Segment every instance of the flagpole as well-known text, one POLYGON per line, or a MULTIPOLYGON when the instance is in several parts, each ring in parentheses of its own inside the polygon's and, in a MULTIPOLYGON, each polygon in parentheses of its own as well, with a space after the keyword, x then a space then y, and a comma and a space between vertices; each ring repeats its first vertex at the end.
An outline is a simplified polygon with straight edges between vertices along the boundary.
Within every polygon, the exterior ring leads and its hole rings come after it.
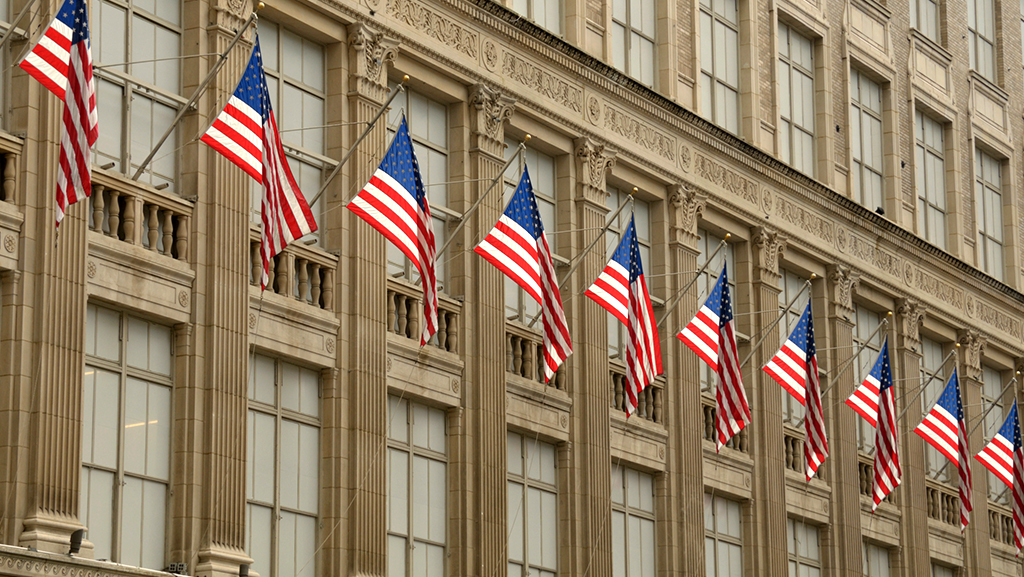
POLYGON ((707 261, 696 272, 694 278, 690 281, 672 297, 671 304, 666 304, 666 311, 660 320, 655 324, 659 329, 666 319, 667 320, 671 313, 681 300, 682 296, 696 283, 700 276, 707 268, 721 249, 726 245, 728 240, 731 238, 731 234, 727 233, 716 249, 705 259, 707 261))
POLYGON ((890 310, 872 334, 864 340, 854 355, 851 356, 843 365, 839 372, 833 376, 825 389, 821 394, 822 400, 837 382, 840 376, 848 369, 861 353, 884 326, 888 325, 889 319, 893 314, 890 310))
MULTIPOLYGON (((393 100, 401 93, 405 91, 405 84, 409 79, 409 75, 404 75, 402 80, 370 121, 365 129, 348 150, 325 180, 318 192, 308 204, 311 208, 320 199, 330 184, 354 153, 358 146, 368 135, 382 115, 386 112, 393 100)), ((346 201, 346 205, 354 199, 354 195, 346 201)))
POLYGON ((228 56, 240 40, 245 31, 258 19, 257 12, 264 7, 264 3, 260 2, 245 23, 237 32, 225 51, 220 54, 220 58, 214 65, 186 103, 179 110, 176 116, 146 158, 139 166, 136 172, 132 177, 134 181, 138 180, 154 157, 181 120, 204 92, 227 60, 228 56))
POLYGON ((494 179, 488 188, 462 216, 459 224, 449 235, 447 240, 436 253, 435 258, 439 258, 450 245, 456 237, 457 233, 461 231, 468 222, 469 218, 504 177, 505 172, 517 158, 519 158, 525 149, 525 144, 530 141, 532 135, 526 134, 523 141, 519 145, 515 154, 511 156, 494 179))
POLYGON ((15 29, 19 24, 20 22, 28 12, 30 7, 32 7, 36 2, 36 0, 29 0, 11 23, 7 33, 0 40, 0 50, 1 52, 11 36, 15 33, 15 29))
MULTIPOLYGON (((909 402, 905 404, 904 408, 900 413, 896 419, 896 423, 903 418, 909 409, 917 399, 919 399, 926 389, 927 386, 938 376, 938 372, 932 374, 928 380, 922 385, 915 396, 909 402)), ((958 360, 958 351, 960 347, 960 343, 955 343, 953 350, 945 357, 940 365, 940 368, 946 364, 950 357, 957 355, 958 360)), ((958 365, 958 361, 954 364, 958 365)))
MULTIPOLYGON (((983 424, 986 416, 997 406, 996 401, 1002 398, 1002 397, 1011 386, 1018 381, 1017 377, 1020 375, 1020 371, 1017 371, 1007 384, 1003 388, 1000 392, 997 398, 993 400, 993 401, 966 435, 968 443, 970 438, 981 424, 983 424)), ((942 470, 940 470, 937 476, 941 478, 945 472, 946 469, 953 461, 947 461, 942 470)))
POLYGON ((763 330, 764 334, 761 338, 752 348, 745 359, 739 365, 741 369, 751 358, 761 345, 770 335, 769 331, 777 325, 784 317, 807 288, 811 286, 811 281, 817 278, 816 274, 812 273, 809 280, 805 281, 799 292, 795 295, 783 310, 779 317, 763 330))

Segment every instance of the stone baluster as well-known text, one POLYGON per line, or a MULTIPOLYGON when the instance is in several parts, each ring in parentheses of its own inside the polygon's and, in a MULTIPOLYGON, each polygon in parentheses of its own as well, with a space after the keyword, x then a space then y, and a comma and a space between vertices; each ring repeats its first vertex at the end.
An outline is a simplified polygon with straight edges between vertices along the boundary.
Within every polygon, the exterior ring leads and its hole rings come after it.
POLYGON ((175 246, 177 253, 177 259, 188 263, 188 243, 190 219, 186 216, 179 216, 176 234, 175 246))
POLYGON ((321 265, 317 263, 310 263, 311 295, 311 301, 313 306, 320 307, 321 289, 321 265))
POLYGON ((162 212, 163 220, 163 239, 162 237, 163 245, 162 254, 172 256, 173 254, 173 243, 174 237, 173 232, 173 213, 169 209, 162 212))
POLYGON ((308 271, 309 263, 308 259, 297 259, 296 263, 298 283, 298 293, 297 298, 301 301, 307 301, 309 297, 308 293, 309 287, 309 275, 308 271))
POLYGON ((146 220, 148 231, 147 239, 149 251, 158 252, 159 248, 160 233, 159 226, 159 207, 154 204, 146 204, 143 213, 146 220))
POLYGON ((322 286, 323 288, 322 298, 323 302, 323 309, 333 312, 334 308, 334 269, 326 269, 322 286))
POLYGON ((459 319, 458 315, 452 314, 448 322, 447 339, 448 346, 447 350, 453 353, 459 353, 459 340, 458 336, 459 324, 459 319))
POLYGON ((251 264, 252 268, 251 277, 251 284, 258 286, 260 285, 262 274, 262 260, 260 252, 260 246, 259 242, 251 242, 251 264))
POLYGON ((105 187, 99 184, 94 186, 92 195, 93 199, 93 215, 91 228, 102 234, 103 232, 104 210, 104 197, 105 187))
POLYGON ((120 222, 120 193, 115 189, 110 189, 109 201, 108 235, 115 238, 119 238, 120 222))
POLYGON ((137 244, 135 235, 137 208, 136 198, 131 196, 126 196, 124 219, 123 225, 124 233, 124 241, 130 244, 137 244))
POLYGON ((3 200, 13 203, 16 202, 16 181, 17 167, 19 156, 13 153, 9 153, 4 156, 3 187, 3 200))

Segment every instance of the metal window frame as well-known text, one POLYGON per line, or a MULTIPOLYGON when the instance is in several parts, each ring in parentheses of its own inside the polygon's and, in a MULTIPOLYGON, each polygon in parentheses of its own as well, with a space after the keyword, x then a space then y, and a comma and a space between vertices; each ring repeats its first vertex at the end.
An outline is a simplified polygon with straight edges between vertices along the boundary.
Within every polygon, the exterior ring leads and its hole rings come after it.
MULTIPOLYGON (((886 193, 885 189, 884 166, 876 168, 866 163, 864 151, 866 147, 864 125, 862 121, 863 116, 859 114, 854 121, 860 126, 861 144, 861 150, 852 158, 857 170, 861 173, 859 178, 860 188, 857 192, 859 196, 858 203, 872 210, 875 208, 869 206, 865 203, 864 176, 866 172, 880 177, 882 184, 881 197, 880 201, 884 204, 886 193)), ((881 139, 878 143, 871 142, 871 146, 877 144, 879 148, 883 148, 885 122, 881 113, 876 113, 864 105, 861 98, 862 90, 861 83, 866 81, 876 85, 879 89, 880 107, 884 106, 882 99, 882 86, 857 69, 851 67, 851 87, 853 83, 853 75, 856 74, 857 82, 856 99, 851 89, 851 107, 855 109, 860 113, 864 113, 878 121, 883 130, 880 134, 881 139)))
MULTIPOLYGON (((614 17, 614 10, 611 10, 611 19, 613 24, 618 24, 624 27, 626 32, 626 36, 624 40, 624 50, 623 71, 628 75, 640 82, 640 74, 636 71, 631 70, 631 35, 635 34, 652 43, 653 47, 652 73, 652 77, 656 82, 658 71, 658 44, 655 37, 649 36, 633 26, 631 20, 631 3, 636 2, 640 2, 642 0, 617 0, 626 3, 626 22, 623 22, 614 17)), ((655 7, 655 21, 657 21, 657 4, 658 0, 653 0, 655 7)))
MULTIPOLYGON (((706 56, 702 53, 700 58, 701 72, 707 72, 711 79, 714 89, 719 83, 735 93, 739 103, 740 89, 738 82, 735 86, 731 84, 720 75, 715 65, 715 56, 714 52, 716 45, 715 23, 720 23, 737 33, 737 55, 740 51, 739 40, 741 36, 739 22, 731 22, 718 14, 715 5, 723 0, 707 0, 710 6, 705 6, 703 1, 698 2, 699 11, 711 17, 712 21, 710 33, 712 40, 712 54, 706 56), (711 66, 705 68, 705 61, 711 66)), ((710 103, 702 103, 702 107, 709 106, 711 112, 710 117, 712 122, 724 128, 724 118, 719 115, 726 115, 729 111, 717 111, 717 100, 713 97, 710 103)), ((733 112, 738 116, 740 115, 739 108, 733 112)), ((701 34, 705 33, 701 29, 701 34)))
MULTIPOLYGON (((819 570, 819 574, 822 574, 823 565, 821 559, 816 560, 800 556, 799 553, 799 546, 796 551, 788 551, 788 560, 797 564, 797 574, 800 574, 800 566, 815 568, 819 570)), ((791 517, 787 519, 787 523, 794 523, 794 541, 799 542, 796 538, 796 525, 800 525, 806 528, 811 528, 818 532, 819 542, 819 552, 820 554, 821 530, 819 526, 804 522, 791 517)))
MULTIPOLYGON (((789 165, 801 171, 813 175, 815 171, 815 166, 797 168, 795 163, 796 159, 793 148, 795 140, 794 135, 797 131, 812 138, 812 151, 818 144, 815 132, 816 113, 815 106, 816 89, 813 89, 808 100, 812 106, 812 121, 811 132, 798 125, 792 119, 794 107, 793 102, 794 86, 793 75, 795 71, 811 79, 812 89, 816 83, 815 67, 816 67, 814 51, 816 40, 801 33, 785 22, 780 21, 777 26, 784 27, 788 30, 786 43, 788 55, 783 56, 781 49, 778 53, 778 59, 789 67, 790 72, 789 76, 790 118, 783 114, 780 109, 779 117, 788 124, 790 133, 789 140, 789 165), (811 70, 793 61, 792 56, 792 38, 793 34, 805 39, 811 44, 811 70)), ((815 150, 814 162, 818 162, 818 155, 815 150)))
MULTIPOLYGON (((975 148, 975 183, 981 186, 983 191, 980 199, 975 191, 976 214, 989 215, 988 209, 993 208, 1002 221, 1002 172, 1004 161, 996 158, 977 148, 975 148), (996 183, 989 179, 983 168, 985 156, 991 159, 998 165, 997 174, 1000 182, 996 183), (993 192, 999 199, 999 207, 988 207, 986 201, 988 191, 993 192), (981 210, 977 210, 980 206, 981 210)), ((1000 253, 1004 248, 1004 243, 992 236, 992 231, 988 231, 983 218, 975 218, 979 239, 979 246, 977 251, 978 261, 981 265, 982 270, 993 276, 1003 279, 1002 262, 992 263, 988 262, 988 253, 987 249, 991 244, 1000 247, 1000 253), (999 271, 992 272, 997 266, 999 271)))
MULTIPOLYGON (((920 110, 915 110, 915 125, 921 124, 921 138, 917 137, 915 128, 915 163, 916 161, 916 151, 919 147, 925 156, 930 155, 941 161, 943 178, 940 188, 935 196, 945 201, 947 190, 945 174, 946 170, 945 148, 945 125, 920 110), (926 143, 924 137, 924 127, 927 122, 933 122, 939 126, 943 149, 937 149, 926 143), (921 117, 921 123, 916 122, 917 117, 921 117)), ((918 216, 918 223, 924 230, 918 232, 928 243, 937 244, 936 240, 941 241, 941 248, 946 247, 946 209, 937 205, 929 196, 929 192, 935 185, 928 180, 928 172, 924 170, 925 183, 915 182, 918 201, 924 203, 926 214, 918 216), (932 211, 942 215, 943 228, 940 238, 935 238, 939 231, 930 231, 929 226, 930 220, 928 216, 932 211)))
MULTIPOLYGON (((554 449, 554 462, 556 473, 555 484, 549 484, 539 480, 529 478, 528 473, 529 464, 525 456, 527 443, 532 443, 525 435, 509 430, 506 435, 516 435, 520 443, 523 474, 517 475, 511 472, 511 468, 507 467, 507 481, 521 485, 524 497, 520 507, 520 518, 522 522, 522 530, 524 534, 523 545, 523 561, 508 560, 509 563, 522 566, 524 570, 523 575, 529 575, 533 569, 558 574, 558 557, 556 553, 556 567, 548 567, 532 564, 529 548, 529 541, 526 537, 529 532, 527 497, 529 488, 538 489, 556 496, 556 520, 558 519, 557 506, 558 488, 557 483, 558 457, 556 445, 535 439, 532 442, 538 449, 541 442, 550 446, 554 449)), ((558 525, 556 521, 555 532, 557 541, 558 525)))
MULTIPOLYGON (((619 475, 622 481, 623 503, 618 503, 611 499, 611 511, 624 513, 627 521, 626 525, 624 551, 630 551, 629 517, 633 517, 651 521, 654 525, 655 543, 657 539, 658 525, 656 512, 657 506, 657 480, 656 475, 616 463, 613 467, 613 473, 619 475), (628 503, 628 475, 626 474, 628 470, 650 477, 652 481, 652 511, 646 511, 632 507, 628 503)), ((654 565, 653 574, 658 575, 657 547, 652 561, 654 565)), ((629 577, 629 566, 628 561, 625 565, 626 571, 625 577, 629 577)), ((613 557, 615 551, 613 546, 613 557)))

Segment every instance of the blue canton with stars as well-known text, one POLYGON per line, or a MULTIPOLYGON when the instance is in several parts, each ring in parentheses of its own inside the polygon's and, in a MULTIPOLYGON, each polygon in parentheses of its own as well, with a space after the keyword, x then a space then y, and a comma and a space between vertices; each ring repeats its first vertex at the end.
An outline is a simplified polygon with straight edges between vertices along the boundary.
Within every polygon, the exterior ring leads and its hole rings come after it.
POLYGON ((532 188, 532 183, 529 176, 528 169, 524 166, 523 174, 515 192, 506 209, 504 214, 522 227, 535 239, 540 239, 544 231, 535 197, 532 188))
POLYGON ((704 305, 706 307, 719 316, 719 327, 720 329, 734 319, 730 290, 728 283, 727 272, 727 265, 723 261, 723 269, 719 278, 704 305))
POLYGON ((403 115, 400 125, 384 158, 381 163, 380 168, 394 179, 407 191, 415 197, 420 208, 424 213, 428 212, 426 195, 417 161, 409 134, 406 119, 403 115))
POLYGON ((1014 401, 1012 408, 998 434, 1002 436, 1013 444, 1014 452, 1022 447, 1019 422, 1018 416, 1017 403, 1014 401))
POLYGON ((271 109, 269 93, 263 70, 263 64, 259 40, 257 34, 253 51, 247 67, 236 89, 234 96, 252 108, 260 115, 263 122, 267 120, 271 109))
POLYGON ((616 250, 611 258, 629 272, 629 283, 631 284, 638 278, 643 275, 642 261, 640 257, 639 246, 636 233, 634 219, 631 214, 630 222, 616 250))
POLYGON ((816 355, 816 349, 814 341, 813 321, 811 310, 811 304, 809 301, 805 310, 791 334, 789 340, 796 344, 804 349, 806 359, 809 360, 816 355))
POLYGON ((72 34, 71 43, 75 44, 89 39, 88 22, 88 17, 86 9, 86 0, 66 0, 62 6, 58 15, 57 19, 72 29, 72 34))
POLYGON ((893 383, 887 338, 886 336, 882 345, 882 349, 869 375, 876 378, 879 383, 879 394, 892 387, 893 383))
POLYGON ((936 403, 936 405, 941 406, 951 415, 953 415, 958 421, 963 420, 963 410, 960 393, 959 383, 956 369, 955 368, 943 392, 936 403))

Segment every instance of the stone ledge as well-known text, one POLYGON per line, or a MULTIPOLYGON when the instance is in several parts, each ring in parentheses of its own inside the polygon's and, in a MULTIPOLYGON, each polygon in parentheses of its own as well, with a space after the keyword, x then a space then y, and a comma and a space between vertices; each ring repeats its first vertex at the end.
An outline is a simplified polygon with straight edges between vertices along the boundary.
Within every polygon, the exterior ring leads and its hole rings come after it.
POLYGON ((36 577, 40 576, 51 577, 113 577, 125 575, 144 577, 166 577, 171 574, 165 572, 103 561, 97 561, 68 555, 38 551, 31 551, 25 548, 0 544, 0 572, 9 577, 36 577))

